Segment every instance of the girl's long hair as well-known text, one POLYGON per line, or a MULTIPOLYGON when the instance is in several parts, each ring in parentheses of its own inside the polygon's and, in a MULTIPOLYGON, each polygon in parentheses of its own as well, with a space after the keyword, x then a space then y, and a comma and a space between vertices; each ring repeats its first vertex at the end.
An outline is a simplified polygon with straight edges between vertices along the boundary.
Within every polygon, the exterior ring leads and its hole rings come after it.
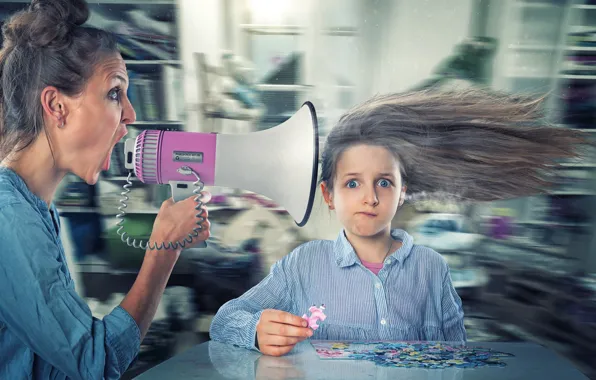
POLYGON ((391 151, 401 165, 401 174, 411 197, 429 198, 446 197, 461 201, 490 201, 534 195, 547 192, 553 183, 554 174, 559 168, 562 160, 576 157, 581 154, 581 146, 589 143, 580 130, 552 125, 543 115, 544 97, 535 98, 479 89, 440 91, 429 89, 415 92, 389 94, 376 96, 353 108, 343 115, 327 137, 322 156, 322 180, 332 187, 337 161, 346 148, 360 144, 371 144, 385 147, 391 151))

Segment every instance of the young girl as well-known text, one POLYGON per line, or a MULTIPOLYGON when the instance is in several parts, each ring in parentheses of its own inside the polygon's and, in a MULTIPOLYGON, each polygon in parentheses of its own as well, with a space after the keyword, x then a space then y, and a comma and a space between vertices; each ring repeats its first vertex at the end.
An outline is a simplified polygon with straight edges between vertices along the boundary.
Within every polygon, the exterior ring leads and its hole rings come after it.
POLYGON ((432 249, 417 245, 406 231, 390 228, 392 219, 405 200, 406 190, 415 198, 421 196, 450 197, 459 201, 489 201, 530 195, 545 192, 559 159, 576 156, 575 148, 584 141, 576 130, 551 127, 540 118, 541 101, 476 90, 444 93, 429 91, 378 96, 356 107, 343 116, 327 138, 322 157, 321 188, 325 201, 344 227, 334 241, 321 240, 304 243, 273 266, 269 275, 242 296, 223 305, 212 322, 210 333, 213 340, 258 350, 265 354, 279 356, 290 352, 296 343, 307 338, 330 340, 417 340, 466 341, 461 300, 453 286, 445 259, 432 249), (312 305, 323 305, 327 318, 313 331, 302 317, 312 305))

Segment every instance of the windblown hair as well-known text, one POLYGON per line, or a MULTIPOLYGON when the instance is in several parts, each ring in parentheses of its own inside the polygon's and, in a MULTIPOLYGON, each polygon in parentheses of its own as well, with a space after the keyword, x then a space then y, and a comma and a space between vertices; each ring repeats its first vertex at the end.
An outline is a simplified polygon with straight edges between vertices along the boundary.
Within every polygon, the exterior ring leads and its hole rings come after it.
POLYGON ((33 0, 29 7, 13 15, 2 27, 3 45, 0 51, 0 162, 12 152, 24 149, 30 145, 43 129, 43 111, 40 98, 42 90, 47 86, 53 86, 70 97, 80 94, 99 62, 109 54, 118 52, 116 40, 109 32, 82 26, 89 17, 88 4, 83 0, 33 0))
POLYGON ((442 92, 431 90, 377 96, 355 107, 342 116, 327 138, 322 155, 322 169, 321 180, 333 189, 337 163, 343 152, 351 146, 363 144, 385 147, 394 155, 401 167, 402 181, 407 185, 410 198, 448 197, 458 201, 490 201, 528 196, 547 192, 552 184, 553 175, 561 161, 578 155, 579 147, 587 142, 579 131, 549 124, 542 112, 544 99, 496 92, 484 89, 466 89, 442 92))

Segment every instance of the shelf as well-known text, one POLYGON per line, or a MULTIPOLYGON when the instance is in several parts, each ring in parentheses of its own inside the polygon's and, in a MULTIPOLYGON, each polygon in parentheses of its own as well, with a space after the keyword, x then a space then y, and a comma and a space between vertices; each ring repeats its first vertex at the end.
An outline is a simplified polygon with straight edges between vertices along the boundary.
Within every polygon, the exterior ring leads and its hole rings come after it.
POLYGON ((563 163, 559 166, 566 168, 587 168, 589 169, 596 168, 596 164, 584 163, 563 163))
POLYGON ((573 9, 590 10, 596 10, 596 5, 573 5, 572 7, 573 9))
MULTIPOLYGON (((108 206, 91 208, 92 207, 62 206, 57 206, 58 211, 60 214, 71 213, 97 213, 106 216, 115 216, 121 212, 118 210, 119 204, 115 203, 113 208, 108 206)), ((245 207, 240 207, 228 205, 213 205, 207 204, 208 211, 211 214, 222 211, 230 211, 239 212, 251 209, 251 206, 245 207)), ((160 210, 149 205, 144 208, 137 208, 130 206, 124 210, 127 215, 144 214, 157 214, 160 210)), ((272 212, 286 212, 286 209, 282 207, 270 207, 256 206, 272 212)), ((125 177, 112 177, 115 178, 121 178, 126 179, 125 177)))
POLYGON ((277 25, 255 24, 241 24, 240 28, 246 31, 254 34, 269 35, 299 35, 303 33, 305 29, 304 27, 296 25, 277 25))
MULTIPOLYGON (((240 28, 252 34, 265 35, 302 35, 307 29, 306 27, 297 25, 281 25, 259 24, 241 24, 240 28)), ((341 27, 334 27, 323 29, 321 35, 337 36, 353 36, 357 35, 357 29, 352 27, 341 27)))
POLYGON ((553 3, 545 2, 525 2, 522 1, 515 3, 518 7, 525 8, 547 9, 554 8, 561 8, 562 6, 563 5, 553 3))
POLYGON ((558 46, 552 45, 548 45, 528 44, 511 44, 510 46, 509 44, 509 49, 516 50, 520 50, 539 51, 549 51, 556 50, 558 46))
POLYGON ((310 86, 300 85, 273 84, 260 84, 255 86, 262 91, 284 91, 288 92, 297 91, 304 91, 308 90, 313 87, 310 86))
POLYGON ((552 256, 562 258, 569 258, 566 254, 566 252, 559 248, 555 248, 548 246, 542 246, 526 238, 512 237, 513 238, 502 239, 498 239, 486 238, 490 241, 495 244, 500 244, 518 248, 538 252, 552 256))
POLYGON ((179 126, 184 124, 184 122, 180 121, 136 121, 133 123, 127 125, 130 126, 179 126))
MULTIPOLYGON (((292 84, 259 84, 255 86, 258 90, 270 92, 275 91, 282 91, 286 92, 299 91, 307 91, 313 88, 313 86, 292 84)), ((322 85, 321 88, 335 88, 339 89, 350 90, 355 89, 355 86, 351 85, 336 85, 330 84, 332 85, 322 85)))
POLYGON ((67 213, 96 213, 98 212, 98 208, 89 207, 69 206, 57 206, 57 209, 60 214, 67 213))
POLYGON ((581 75, 567 74, 565 75, 559 75, 558 77, 562 79, 566 79, 583 80, 596 80, 596 75, 581 75))
POLYGON ((183 63, 179 60, 125 60, 125 64, 129 67, 134 66, 146 66, 167 65, 180 65, 183 63))
POLYGON ((174 0, 86 0, 90 5, 99 4, 106 4, 111 5, 109 4, 136 5, 176 5, 178 1, 174 0))
MULTIPOLYGON (((148 207, 150 208, 143 209, 125 208, 125 213, 127 214, 123 217, 126 218, 126 215, 133 215, 146 214, 153 215, 159 212, 159 208, 154 208, 148 207)), ((107 207, 101 207, 103 208, 96 211, 104 216, 114 216, 114 217, 120 213, 116 206, 119 203, 116 203, 114 209, 107 207)))
POLYGON ((331 27, 333 28, 326 29, 323 34, 331 36, 356 36, 358 32, 356 28, 348 27, 331 27))
POLYGON ((591 225, 588 223, 575 223, 569 222, 545 221, 535 220, 532 220, 528 221, 517 221, 514 223, 524 225, 548 226, 552 226, 573 227, 588 227, 591 225))
POLYGON ((596 51, 596 47, 592 47, 572 46, 567 46, 566 45, 565 50, 572 51, 596 51))
POLYGON ((588 191, 580 190, 576 190, 578 191, 553 191, 546 195, 566 196, 591 196, 596 195, 596 193, 588 191))
MULTIPOLYGON (((107 4, 108 5, 175 5, 177 0, 87 0, 87 2, 90 6, 107 4)), ((32 0, 0 0, 0 3, 15 4, 30 4, 32 0)))
POLYGON ((526 73, 528 74, 520 73, 512 73, 505 76, 508 78, 513 79, 520 79, 518 78, 527 79, 538 79, 542 80, 551 78, 551 74, 526 73))
MULTIPOLYGON (((125 176, 107 176, 105 177, 101 177, 102 180, 111 181, 127 181, 129 177, 125 176)), ((133 176, 130 178, 131 182, 136 182, 134 181, 140 182, 140 180, 136 177, 133 176)))
MULTIPOLYGON (((571 128, 572 129, 576 131, 587 133, 596 133, 596 127, 595 129, 587 128, 571 128)), ((564 128, 569 128, 569 127, 564 126, 564 128)))

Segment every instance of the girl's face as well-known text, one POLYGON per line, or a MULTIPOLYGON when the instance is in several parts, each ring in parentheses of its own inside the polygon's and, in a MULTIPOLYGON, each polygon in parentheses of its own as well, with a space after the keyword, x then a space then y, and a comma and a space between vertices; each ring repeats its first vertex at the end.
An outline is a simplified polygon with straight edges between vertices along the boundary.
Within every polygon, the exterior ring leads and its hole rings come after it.
POLYGON ((127 134, 126 124, 134 123, 136 117, 135 112, 126 95, 128 84, 128 79, 126 67, 122 58, 118 53, 102 62, 88 82, 82 94, 75 97, 62 96, 57 100, 65 127, 54 129, 55 133, 51 141, 58 167, 64 171, 73 173, 90 184, 96 183, 100 172, 108 170, 110 163, 110 156, 115 144, 127 134))
POLYGON ((349 148, 341 155, 337 163, 333 189, 331 193, 324 182, 321 186, 325 200, 336 213, 340 221, 348 233, 363 237, 371 237, 383 232, 390 227, 391 222, 398 208, 403 202, 406 188, 402 184, 398 162, 388 150, 382 147, 363 145, 358 145, 349 148))

